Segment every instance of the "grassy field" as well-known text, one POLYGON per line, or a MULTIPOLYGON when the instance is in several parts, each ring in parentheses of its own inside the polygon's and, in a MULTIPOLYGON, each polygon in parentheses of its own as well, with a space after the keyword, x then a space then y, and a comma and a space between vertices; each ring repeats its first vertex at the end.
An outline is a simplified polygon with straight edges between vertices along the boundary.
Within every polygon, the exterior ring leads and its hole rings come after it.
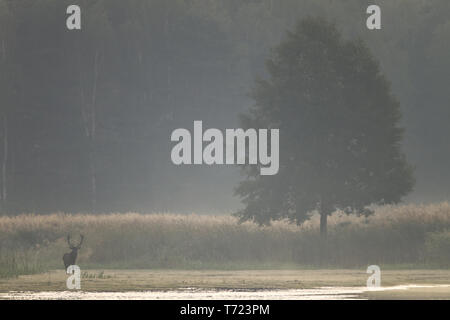
MULTIPOLYGON (((114 292, 137 291, 159 291, 180 289, 185 288, 251 290, 288 289, 306 289, 324 287, 364 287, 368 276, 364 270, 338 269, 329 269, 325 270, 236 270, 232 271, 216 270, 168 270, 87 270, 83 272, 82 281, 82 290, 101 292, 107 291, 114 292)), ((0 292, 19 291, 67 291, 65 284, 67 276, 63 271, 54 270, 45 273, 33 275, 24 275, 17 278, 0 280, 0 292)), ((450 270, 382 270, 382 287, 388 287, 402 285, 435 285, 450 284, 450 270)), ((360 298, 379 299, 450 299, 450 287, 440 287, 438 288, 415 288, 404 290, 371 291, 360 294, 360 298)))
POLYGON ((282 221, 264 227, 251 223, 238 223, 237 219, 229 215, 217 216, 163 214, 139 214, 135 213, 94 215, 86 214, 65 214, 4 216, 0 218, 0 278, 5 278, 63 268, 62 255, 69 250, 65 239, 70 232, 75 238, 81 233, 86 236, 77 261, 84 269, 192 269, 198 270, 215 269, 229 270, 252 269, 347 268, 364 268, 371 264, 397 268, 405 265, 409 268, 450 268, 450 205, 446 203, 432 205, 422 206, 411 205, 378 207, 371 217, 348 216, 336 211, 329 219, 328 241, 324 243, 320 238, 318 216, 314 214, 310 220, 299 226, 282 221))

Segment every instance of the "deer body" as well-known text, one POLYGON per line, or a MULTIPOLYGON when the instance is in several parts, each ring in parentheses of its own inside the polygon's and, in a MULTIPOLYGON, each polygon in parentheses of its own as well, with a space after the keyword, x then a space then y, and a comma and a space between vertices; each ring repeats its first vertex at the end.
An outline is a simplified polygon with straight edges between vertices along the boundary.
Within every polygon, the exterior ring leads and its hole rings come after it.
POLYGON ((70 265, 75 265, 76 260, 78 252, 78 248, 73 248, 71 252, 69 253, 65 253, 63 257, 63 261, 65 266, 66 271, 70 265))
POLYGON ((71 250, 71 252, 69 253, 65 253, 63 256, 63 260, 65 267, 66 271, 70 265, 75 265, 78 253, 78 251, 81 247, 81 245, 83 241, 84 236, 82 234, 80 237, 80 241, 78 245, 76 246, 72 245, 70 241, 70 235, 68 235, 67 240, 69 247, 71 250))

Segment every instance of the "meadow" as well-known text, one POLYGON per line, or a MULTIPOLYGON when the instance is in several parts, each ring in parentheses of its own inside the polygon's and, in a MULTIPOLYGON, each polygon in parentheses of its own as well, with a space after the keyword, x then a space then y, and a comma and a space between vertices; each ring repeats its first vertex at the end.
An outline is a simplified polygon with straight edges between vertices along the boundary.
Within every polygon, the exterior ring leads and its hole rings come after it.
POLYGON ((5 278, 63 268, 62 255, 69 251, 66 238, 69 233, 76 239, 80 233, 86 236, 76 263, 83 269, 210 269, 233 270, 239 269, 364 268, 371 264, 392 268, 448 268, 450 264, 450 203, 441 203, 429 205, 410 205, 377 207, 373 215, 368 217, 349 216, 337 211, 329 219, 329 230, 327 240, 323 241, 319 234, 319 217, 315 215, 301 225, 292 224, 287 221, 278 221, 269 226, 259 226, 251 222, 239 223, 237 218, 229 215, 210 216, 206 215, 197 215, 118 213, 93 215, 57 213, 46 215, 36 215, 28 214, 0 217, 0 277, 5 278))

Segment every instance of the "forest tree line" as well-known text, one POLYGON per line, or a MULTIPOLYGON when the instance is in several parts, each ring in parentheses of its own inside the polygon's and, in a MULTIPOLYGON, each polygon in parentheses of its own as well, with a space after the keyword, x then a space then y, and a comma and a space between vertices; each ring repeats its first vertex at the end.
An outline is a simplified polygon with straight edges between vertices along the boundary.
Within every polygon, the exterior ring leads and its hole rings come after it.
POLYGON ((406 135, 406 153, 416 167, 418 184, 415 196, 421 200, 441 200, 450 194, 450 173, 447 169, 450 156, 447 139, 450 130, 447 121, 450 115, 448 81, 450 66, 448 58, 450 27, 447 16, 450 11, 450 5, 447 0, 377 1, 383 11, 381 31, 371 31, 365 28, 367 2, 354 0, 344 2, 281 0, 224 0, 124 1, 116 0, 76 1, 82 9, 82 31, 65 29, 66 7, 74 1, 32 0, 17 1, 0 0, 0 189, 1 213, 71 211, 101 212, 134 210, 159 211, 195 211, 201 201, 207 205, 201 209, 229 210, 236 168, 221 169, 177 168, 170 161, 170 132, 177 128, 190 126, 194 120, 202 120, 210 127, 235 127, 240 113, 253 104, 247 95, 253 86, 255 77, 265 77, 264 63, 273 46, 280 42, 286 30, 306 15, 319 16, 335 22, 347 38, 362 37, 378 60, 401 104, 406 135))

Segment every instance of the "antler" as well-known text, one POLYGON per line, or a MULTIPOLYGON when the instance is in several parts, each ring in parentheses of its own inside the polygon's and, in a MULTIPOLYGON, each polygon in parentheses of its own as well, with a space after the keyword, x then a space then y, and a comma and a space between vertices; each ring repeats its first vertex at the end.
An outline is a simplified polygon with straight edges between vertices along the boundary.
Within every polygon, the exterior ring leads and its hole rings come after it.
POLYGON ((70 234, 68 234, 67 237, 67 241, 70 249, 72 249, 74 246, 71 244, 70 239, 70 234))
POLYGON ((80 241, 77 247, 79 249, 80 248, 82 244, 84 239, 84 235, 82 234, 80 234, 80 241))

